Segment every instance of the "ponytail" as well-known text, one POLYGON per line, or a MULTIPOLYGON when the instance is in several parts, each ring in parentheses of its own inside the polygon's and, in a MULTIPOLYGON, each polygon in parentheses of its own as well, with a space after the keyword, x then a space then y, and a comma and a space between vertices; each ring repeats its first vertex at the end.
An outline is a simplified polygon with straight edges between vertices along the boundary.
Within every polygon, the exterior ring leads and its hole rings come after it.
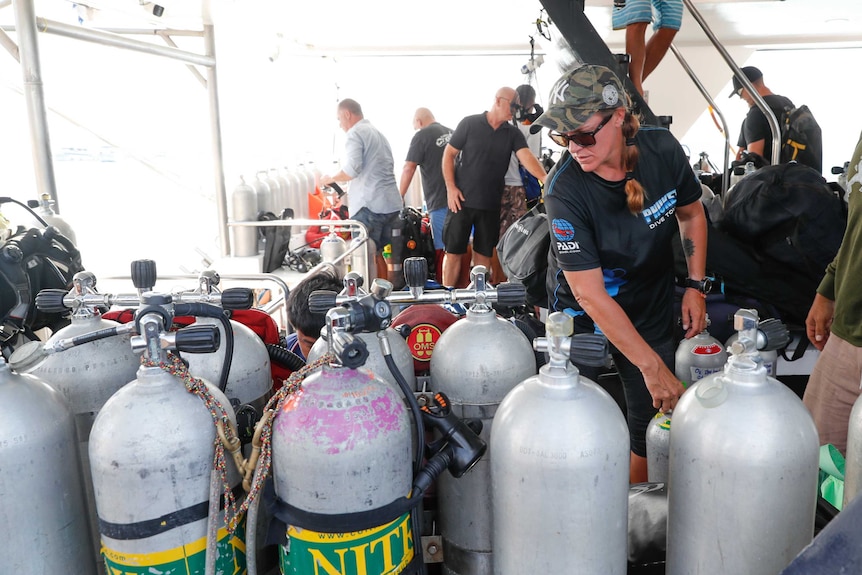
POLYGON ((637 214, 643 210, 644 202, 644 187, 632 177, 639 157, 639 151, 637 147, 634 143, 634 136, 638 132, 640 123, 636 116, 627 111, 622 126, 622 133, 625 139, 625 145, 623 149, 623 165, 626 171, 626 177, 625 190, 627 198, 627 206, 632 214, 637 214))

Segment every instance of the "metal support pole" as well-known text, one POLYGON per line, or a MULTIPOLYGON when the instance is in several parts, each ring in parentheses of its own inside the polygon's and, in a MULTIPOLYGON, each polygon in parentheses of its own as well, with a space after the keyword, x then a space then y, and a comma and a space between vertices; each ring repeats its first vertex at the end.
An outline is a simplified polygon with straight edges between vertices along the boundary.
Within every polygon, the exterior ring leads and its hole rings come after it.
POLYGON ((217 73, 215 63, 215 45, 213 24, 204 24, 206 53, 208 58, 212 60, 213 64, 207 68, 207 84, 209 105, 210 109, 212 150, 215 190, 220 240, 221 254, 224 257, 231 255, 228 227, 227 201, 224 175, 218 94, 217 73))
MULTIPOLYGON (((206 79, 197 69, 194 65, 190 64, 186 64, 187 68, 192 74, 201 84, 205 88, 207 87, 207 83, 206 79)), ((169 35, 160 33, 156 35, 161 37, 166 44, 173 48, 179 49, 177 45, 169 35)))
POLYGON ((670 49, 708 103, 715 111, 721 122, 725 140, 724 153, 724 161, 722 175, 722 199, 726 196, 729 180, 727 173, 730 163, 729 153, 730 145, 728 127, 725 118, 709 92, 701 82, 675 45, 671 44, 670 49))
POLYGON ((212 57, 125 37, 117 34, 75 26, 39 18, 38 21, 39 31, 84 41, 161 56, 194 64, 210 67, 215 66, 215 61, 212 57))
POLYGON ((12 38, 7 35, 4 30, 0 30, 0 45, 8 51, 12 55, 14 59, 20 63, 20 57, 19 50, 17 45, 12 38))
POLYGON ((37 36, 36 19, 33 0, 13 0, 13 7, 18 35, 20 59, 23 77, 23 87, 27 108, 30 131, 32 155, 36 174, 37 198, 47 193, 54 201, 54 208, 58 213, 60 204, 57 197, 46 112, 41 75, 37 36))
POLYGON ((762 111, 768 122, 773 136, 772 141, 772 165, 779 164, 781 143, 780 130, 777 120, 774 114, 730 55, 708 26, 705 20, 694 5, 692 0, 683 0, 684 4, 703 30, 711 42, 732 70, 734 75, 749 92, 760 110, 762 111))

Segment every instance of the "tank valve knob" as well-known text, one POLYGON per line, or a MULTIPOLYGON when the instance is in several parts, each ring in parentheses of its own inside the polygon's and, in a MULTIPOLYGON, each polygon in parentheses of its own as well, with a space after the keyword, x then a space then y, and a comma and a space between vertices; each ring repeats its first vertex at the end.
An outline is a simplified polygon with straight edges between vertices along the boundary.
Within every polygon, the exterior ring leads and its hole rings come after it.
POLYGON ((146 291, 151 291, 156 282, 156 264, 154 260, 136 260, 131 263, 131 276, 134 286, 139 289, 146 291))
POLYGON ((230 288, 224 290, 221 295, 221 305, 223 309, 238 310, 250 309, 254 303, 254 293, 252 289, 248 288, 230 288))
POLYGON ((310 294, 308 303, 310 311, 315 314, 324 313, 324 314, 337 305, 337 295, 335 292, 326 290, 316 290, 310 294))
POLYGON ((426 259, 422 257, 411 257, 404 260, 403 265, 403 271, 406 284, 412 293, 417 289, 421 295, 421 290, 423 290, 428 277, 428 264, 426 259))
POLYGON ((16 264, 22 262, 24 255, 21 249, 17 245, 11 244, 7 244, 0 251, 0 256, 7 262, 16 264))
MULTIPOLYGON (((763 351, 784 349, 790 341, 790 333, 785 324, 776 318, 770 318, 759 322, 758 327, 759 334, 765 339, 765 344, 762 348, 759 344, 757 348, 763 351)), ((760 336, 757 343, 760 343, 760 336)))
POLYGON ((58 289, 42 289, 37 295, 35 299, 36 308, 45 313, 63 313, 67 312, 69 308, 64 303, 64 299, 67 294, 66 290, 58 289))
POLYGON ((609 352, 607 339, 604 335, 592 333, 585 333, 572 336, 570 351, 569 355, 571 363, 595 367, 601 367, 606 364, 607 358, 609 352))
POLYGON ((526 288, 523 284, 511 282, 505 282, 497 285, 496 290, 497 296, 496 303, 502 307, 516 307, 524 304, 526 300, 526 288))
POLYGON ((177 331, 175 343, 177 350, 192 353, 211 353, 218 350, 220 343, 220 334, 218 326, 210 325, 193 326, 193 325, 177 331))

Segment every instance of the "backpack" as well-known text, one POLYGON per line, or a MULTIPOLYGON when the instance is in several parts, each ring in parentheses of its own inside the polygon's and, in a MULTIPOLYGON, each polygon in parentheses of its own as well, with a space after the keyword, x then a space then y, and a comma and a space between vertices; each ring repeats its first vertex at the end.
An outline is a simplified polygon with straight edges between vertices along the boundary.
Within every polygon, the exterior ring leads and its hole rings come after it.
POLYGON ((820 126, 806 104, 796 108, 788 106, 780 110, 773 110, 776 114, 781 133, 780 164, 795 161, 822 172, 822 135, 820 126))
MULTIPOLYGON (((766 166, 740 180, 726 196, 723 216, 715 223, 717 231, 728 236, 729 241, 756 259, 753 275, 760 276, 765 284, 750 296, 776 305, 781 310, 801 317, 803 321, 827 266, 834 258, 841 244, 847 221, 847 206, 831 189, 819 172, 803 164, 791 163, 766 166), (789 303, 791 294, 796 305, 779 305, 784 295, 789 303)), ((707 266, 715 265, 710 260, 719 244, 713 241, 715 233, 709 236, 707 266)), ((728 275, 737 274, 746 266, 728 261, 725 270, 728 275)), ((754 286, 755 278, 738 278, 754 286)))
POLYGON ((550 245, 550 232, 544 203, 539 203, 508 228, 497 245, 498 256, 503 270, 510 281, 520 283, 526 287, 528 304, 547 307, 546 275, 550 245))

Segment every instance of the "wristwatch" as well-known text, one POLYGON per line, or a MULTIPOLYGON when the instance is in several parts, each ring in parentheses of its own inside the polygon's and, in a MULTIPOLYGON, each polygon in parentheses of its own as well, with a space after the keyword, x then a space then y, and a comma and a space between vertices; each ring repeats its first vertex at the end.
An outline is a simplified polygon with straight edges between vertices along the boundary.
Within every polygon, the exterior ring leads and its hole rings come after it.
POLYGON ((709 278, 705 278, 701 280, 695 280, 690 278, 686 278, 684 282, 684 287, 688 288, 692 288, 697 290, 704 295, 710 293, 712 286, 712 282, 709 278))

